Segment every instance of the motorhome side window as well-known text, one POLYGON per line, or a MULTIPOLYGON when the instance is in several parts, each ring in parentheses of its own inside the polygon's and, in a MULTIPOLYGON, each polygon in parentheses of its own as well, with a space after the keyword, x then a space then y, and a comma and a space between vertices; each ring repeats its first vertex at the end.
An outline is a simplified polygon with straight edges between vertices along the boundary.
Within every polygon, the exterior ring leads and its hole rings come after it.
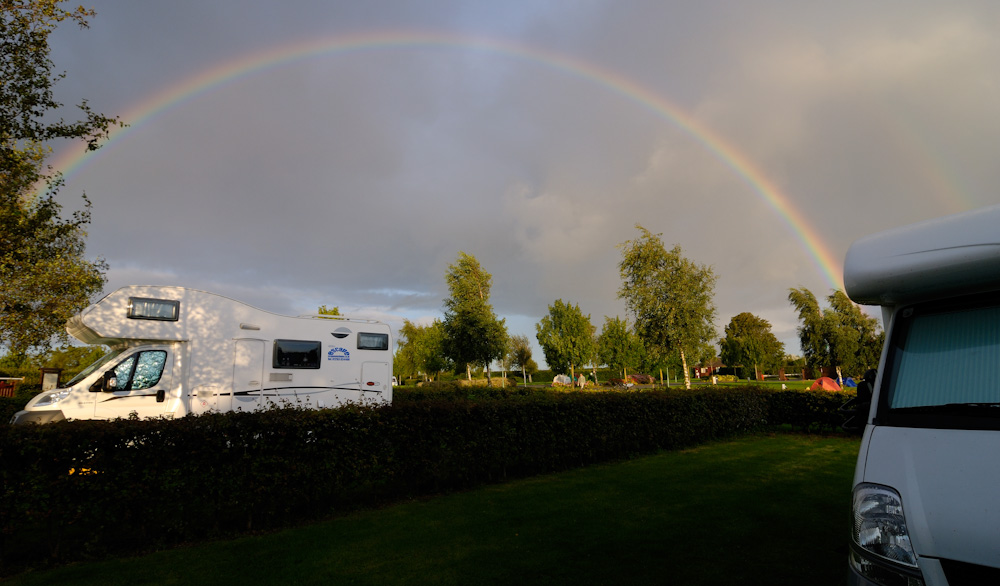
POLYGON ((158 383, 162 375, 166 359, 166 351, 146 351, 131 355, 114 369, 115 386, 113 390, 124 391, 148 389, 158 383))
POLYGON ((273 368, 298 369, 320 369, 321 343, 317 341, 274 340, 273 368))
POLYGON ((130 297, 127 312, 127 317, 131 319, 139 319, 165 321, 177 321, 179 317, 179 308, 180 302, 175 300, 167 300, 130 297))
POLYGON ((357 338, 357 345, 358 349, 369 350, 388 350, 388 334, 368 333, 359 332, 357 338))

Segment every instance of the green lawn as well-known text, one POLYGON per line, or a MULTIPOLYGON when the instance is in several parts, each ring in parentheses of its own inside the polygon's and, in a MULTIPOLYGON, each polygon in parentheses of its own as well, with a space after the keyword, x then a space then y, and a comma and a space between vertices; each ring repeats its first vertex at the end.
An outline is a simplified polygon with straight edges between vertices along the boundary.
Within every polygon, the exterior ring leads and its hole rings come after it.
POLYGON ((652 584, 707 585, 800 584, 840 586, 845 583, 847 526, 852 475, 859 442, 851 438, 780 434, 747 438, 540 477, 363 512, 311 526, 267 535, 197 545, 136 558, 74 565, 45 572, 33 572, 8 580, 10 585, 55 584, 133 585, 142 584, 224 585, 273 584, 546 584, 652 584))

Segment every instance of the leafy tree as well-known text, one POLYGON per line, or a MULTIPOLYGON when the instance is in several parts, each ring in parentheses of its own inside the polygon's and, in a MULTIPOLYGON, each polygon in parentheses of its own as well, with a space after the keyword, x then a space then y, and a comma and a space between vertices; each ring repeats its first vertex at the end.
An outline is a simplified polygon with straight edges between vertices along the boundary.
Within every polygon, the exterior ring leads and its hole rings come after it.
POLYGON ((757 378, 758 367, 772 371, 780 368, 784 361, 784 346, 772 332, 770 323, 766 320, 745 311, 735 316, 725 328, 725 337, 720 340, 721 358, 722 362, 731 366, 739 365, 754 368, 754 378, 757 378))
POLYGON ((807 289, 792 289, 789 293, 788 299, 799 313, 800 325, 798 329, 800 341, 807 367, 818 370, 825 366, 835 369, 839 376, 843 370, 858 376, 868 369, 877 367, 884 339, 884 334, 877 319, 866 315, 847 296, 843 291, 835 290, 826 298, 830 306, 826 311, 821 309, 814 295, 807 289))
POLYGON ((532 358, 532 350, 529 339, 526 335, 521 334, 510 337, 510 360, 513 367, 521 369, 523 381, 528 382, 528 375, 532 374, 537 371, 537 367, 532 358))
POLYGON ((686 387, 690 389, 690 372, 687 359, 688 355, 699 354, 716 336, 713 322, 716 310, 713 302, 716 277, 711 267, 697 264, 684 257, 679 245, 667 252, 660 237, 637 225, 642 237, 622 243, 623 256, 619 266, 622 283, 619 292, 634 320, 636 332, 643 341, 647 351, 662 362, 673 351, 679 352, 686 387))
POLYGON ((86 346, 64 346, 50 351, 33 359, 37 367, 58 368, 71 373, 75 373, 94 363, 107 353, 108 348, 102 345, 90 345, 86 346))
POLYGON ((404 319, 397 344, 399 347, 395 358, 394 369, 399 376, 409 376, 423 373, 425 380, 436 378, 439 373, 450 368, 450 364, 443 352, 444 335, 441 320, 435 320, 431 325, 421 326, 404 319))
POLYGON ((527 376, 526 382, 531 382, 534 374, 538 372, 539 367, 535 360, 530 357, 522 367, 522 373, 527 376))
POLYGON ((641 340, 628 326, 627 322, 617 317, 612 318, 606 317, 604 326, 597 340, 599 360, 613 370, 625 377, 628 370, 634 371, 642 366, 646 352, 641 340))
POLYGON ((590 323, 590 315, 584 315, 578 305, 571 305, 558 299, 549 308, 549 312, 536 326, 536 337, 542 348, 546 361, 553 372, 569 372, 571 377, 575 377, 575 367, 590 362, 594 353, 594 326, 590 323))
POLYGON ((445 279, 451 296, 445 300, 445 312, 443 324, 444 342, 444 354, 459 368, 464 365, 469 379, 471 379, 471 365, 486 367, 488 380, 493 384, 489 367, 493 361, 502 357, 505 350, 507 337, 505 320, 497 318, 489 301, 492 276, 484 270, 474 256, 460 252, 457 261, 448 268, 445 279))
POLYGON ((839 375, 842 369, 856 376, 862 375, 866 370, 877 367, 884 340, 884 334, 877 319, 864 314, 859 307, 851 301, 843 291, 836 290, 827 298, 831 311, 824 313, 824 322, 830 353, 830 363, 836 367, 839 375))
POLYGON ((316 313, 321 316, 341 316, 339 309, 340 308, 336 306, 329 308, 325 305, 320 305, 316 313))
POLYGON ((828 362, 829 358, 822 311, 816 298, 812 292, 804 288, 798 289, 793 288, 789 290, 788 300, 795 308, 798 313, 800 324, 797 329, 806 367, 817 371, 828 362))
POLYGON ((84 28, 94 12, 80 8, 68 11, 60 6, 62 0, 0 0, 0 284, 0 340, 15 357, 50 347, 53 335, 66 339, 62 329, 67 319, 88 305, 92 297, 101 291, 107 266, 102 260, 88 261, 83 258, 85 229, 90 220, 90 203, 84 194, 84 207, 69 219, 60 217, 61 205, 54 199, 64 182, 58 173, 50 174, 45 162, 50 150, 45 143, 58 139, 85 140, 87 150, 95 150, 117 120, 93 112, 84 100, 79 106, 85 119, 74 122, 66 122, 55 113, 63 106, 53 98, 53 86, 65 74, 53 74, 48 37, 66 19, 84 28))

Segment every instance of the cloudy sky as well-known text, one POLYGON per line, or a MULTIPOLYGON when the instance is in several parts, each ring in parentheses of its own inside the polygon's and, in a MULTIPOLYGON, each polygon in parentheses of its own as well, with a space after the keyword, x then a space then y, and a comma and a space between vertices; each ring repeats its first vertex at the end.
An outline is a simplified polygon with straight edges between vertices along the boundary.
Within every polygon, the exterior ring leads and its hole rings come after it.
POLYGON ((840 285, 843 257, 852 240, 882 229, 1000 202, 1000 5, 992 0, 798 2, 789 0, 588 0, 566 1, 332 0, 130 2, 90 0, 98 14, 87 31, 65 26, 52 37, 55 68, 67 72, 56 93, 69 106, 85 98, 95 110, 130 123, 93 156, 81 157, 81 145, 56 144, 52 161, 67 175, 60 199, 72 210, 84 191, 95 205, 87 255, 104 257, 110 265, 107 292, 125 284, 177 284, 218 292, 282 314, 312 313, 319 304, 336 305, 346 314, 385 320, 397 329, 404 318, 425 323, 442 314, 446 271, 461 250, 475 256, 494 277, 492 304, 514 334, 529 334, 556 298, 579 305, 599 330, 606 316, 626 316, 617 294, 619 244, 637 236, 637 222, 717 273, 718 332, 738 313, 748 311, 769 320, 789 351, 797 352, 796 317, 785 297, 790 287, 806 287, 821 297, 840 285))

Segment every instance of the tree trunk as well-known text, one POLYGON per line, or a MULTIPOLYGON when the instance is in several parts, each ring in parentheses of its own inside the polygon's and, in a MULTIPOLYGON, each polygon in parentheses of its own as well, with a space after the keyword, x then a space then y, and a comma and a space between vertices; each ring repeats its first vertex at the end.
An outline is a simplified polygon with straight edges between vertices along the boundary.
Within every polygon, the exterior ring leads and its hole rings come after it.
POLYGON ((472 380, 471 371, 471 365, 469 364, 467 364, 467 380, 470 381, 472 380))
POLYGON ((687 365, 685 353, 683 349, 680 349, 680 355, 682 362, 682 366, 684 370, 685 389, 691 389, 691 381, 690 372, 687 365))
POLYGON ((488 386, 492 387, 492 382, 490 365, 489 362, 486 366, 486 372, 487 376, 488 386))

